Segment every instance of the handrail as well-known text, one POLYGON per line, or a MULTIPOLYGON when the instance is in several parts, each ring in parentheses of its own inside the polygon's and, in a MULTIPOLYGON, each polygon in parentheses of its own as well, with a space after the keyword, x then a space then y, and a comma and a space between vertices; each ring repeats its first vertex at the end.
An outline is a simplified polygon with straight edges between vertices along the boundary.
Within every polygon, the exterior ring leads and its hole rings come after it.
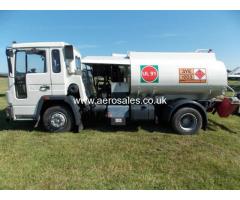
POLYGON ((234 95, 233 96, 237 95, 236 94, 235 90, 231 87, 228 85, 227 84, 227 88, 232 91, 234 95))
POLYGON ((198 49, 194 52, 198 53, 202 53, 200 52, 205 53, 211 53, 212 51, 212 49, 198 49))

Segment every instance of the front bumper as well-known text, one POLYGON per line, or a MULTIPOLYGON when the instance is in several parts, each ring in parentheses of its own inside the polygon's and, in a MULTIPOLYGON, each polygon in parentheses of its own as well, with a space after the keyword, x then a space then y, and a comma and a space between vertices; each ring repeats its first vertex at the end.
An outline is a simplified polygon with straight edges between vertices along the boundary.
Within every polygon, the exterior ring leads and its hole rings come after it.
POLYGON ((12 106, 9 106, 6 108, 5 109, 6 120, 13 120, 13 110, 12 106))

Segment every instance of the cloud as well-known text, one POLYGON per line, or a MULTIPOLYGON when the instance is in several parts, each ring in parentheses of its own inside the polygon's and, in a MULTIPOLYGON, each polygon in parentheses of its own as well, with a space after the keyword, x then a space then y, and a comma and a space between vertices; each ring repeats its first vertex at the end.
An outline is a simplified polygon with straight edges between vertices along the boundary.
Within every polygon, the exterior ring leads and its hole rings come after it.
POLYGON ((119 45, 126 44, 128 42, 124 40, 118 40, 120 41, 116 41, 115 40, 114 45, 119 45))
POLYGON ((152 38, 171 38, 179 36, 178 35, 174 33, 163 33, 159 34, 150 34, 145 37, 152 38))

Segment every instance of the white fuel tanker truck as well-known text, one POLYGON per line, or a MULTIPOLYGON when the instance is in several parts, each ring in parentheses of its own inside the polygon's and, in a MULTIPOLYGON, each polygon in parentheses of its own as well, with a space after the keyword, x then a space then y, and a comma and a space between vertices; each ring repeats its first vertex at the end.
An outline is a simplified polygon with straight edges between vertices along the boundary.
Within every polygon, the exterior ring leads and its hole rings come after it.
POLYGON ((6 109, 7 119, 18 121, 32 120, 36 122, 36 126, 42 124, 47 131, 58 132, 74 130, 82 130, 86 121, 99 115, 112 125, 127 125, 132 121, 140 121, 145 120, 169 123, 176 132, 182 134, 195 134, 201 129, 206 129, 208 123, 207 112, 217 112, 221 117, 226 117, 236 110, 239 104, 238 98, 228 98, 224 96, 228 86, 227 79, 227 73, 224 63, 217 60, 213 52, 173 53, 147 52, 130 52, 126 55, 114 54, 110 56, 89 56, 82 58, 80 54, 72 45, 61 42, 39 42, 37 43, 13 43, 6 50, 9 72, 9 88, 7 92, 7 100, 9 105, 6 109))

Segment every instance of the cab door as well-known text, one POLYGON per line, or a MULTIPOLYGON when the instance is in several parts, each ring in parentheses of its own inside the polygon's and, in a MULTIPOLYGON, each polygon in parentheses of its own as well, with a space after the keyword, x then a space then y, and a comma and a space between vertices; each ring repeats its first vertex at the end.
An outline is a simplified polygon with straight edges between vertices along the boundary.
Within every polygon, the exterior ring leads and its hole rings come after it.
POLYGON ((15 54, 15 97, 15 101, 13 107, 16 119, 29 119, 33 118, 36 112, 36 108, 39 101, 42 96, 47 95, 51 95, 52 93, 49 63, 49 48, 35 48, 33 49, 25 49, 17 50, 15 54))

